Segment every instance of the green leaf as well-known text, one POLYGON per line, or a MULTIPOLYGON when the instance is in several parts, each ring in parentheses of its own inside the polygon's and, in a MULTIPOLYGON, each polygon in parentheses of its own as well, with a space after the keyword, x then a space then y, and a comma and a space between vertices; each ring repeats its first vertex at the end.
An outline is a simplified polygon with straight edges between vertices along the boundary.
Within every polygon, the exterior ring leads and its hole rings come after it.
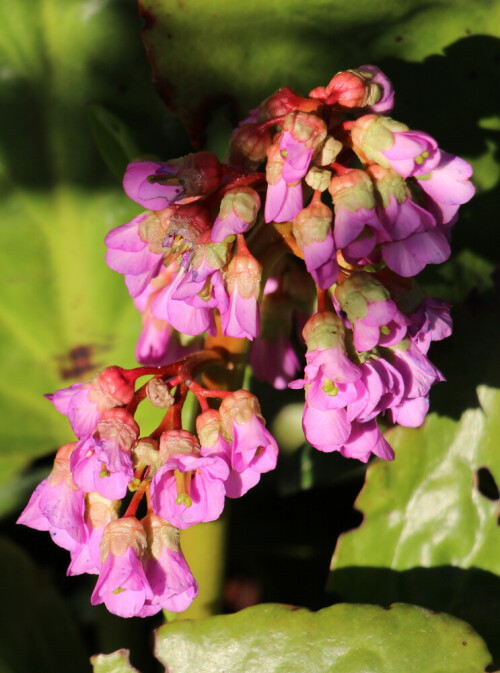
POLYGON ((22 489, 12 488, 16 476, 34 458, 51 452, 74 438, 68 423, 42 395, 77 381, 90 379, 96 371, 110 364, 134 366, 134 343, 140 331, 140 318, 133 306, 121 277, 105 266, 103 240, 108 230, 130 220, 140 209, 126 197, 100 157, 92 137, 87 116, 89 103, 93 112, 92 125, 102 150, 117 171, 134 149, 125 129, 130 126, 143 152, 157 151, 166 140, 163 129, 178 135, 150 84, 150 72, 139 35, 136 2, 83 2, 79 0, 19 0, 0 7, 0 104, 9 121, 0 126, 0 262, 3 282, 0 300, 0 403, 2 408, 0 458, 0 514, 8 510, 24 497, 22 489))
POLYGON ((4 617, 0 631, 0 669, 17 673, 54 673, 58 671, 70 671, 74 673, 85 673, 87 669, 86 654, 74 624, 61 598, 48 581, 23 552, 12 543, 3 539, 0 542, 0 575, 7 580, 2 583, 2 596, 4 617))
POLYGON ((129 650, 122 649, 110 654, 98 654, 91 657, 91 663, 93 666, 94 673, 139 673, 136 668, 132 667, 129 660, 129 650))
POLYGON ((134 141, 129 128, 118 117, 102 107, 97 105, 90 105, 88 109, 88 115, 91 132, 101 155, 114 175, 121 181, 125 172, 128 163, 139 156, 139 151, 134 141))
POLYGON ((468 625, 444 614, 437 615, 413 606, 398 604, 388 610, 366 605, 336 605, 313 613, 304 609, 274 604, 267 604, 246 609, 234 615, 213 617, 200 622, 174 622, 161 627, 157 634, 156 655, 170 673, 219 673, 223 671, 230 673, 303 673, 308 670, 318 673, 450 673, 480 673, 490 661, 489 653, 480 639, 468 625))

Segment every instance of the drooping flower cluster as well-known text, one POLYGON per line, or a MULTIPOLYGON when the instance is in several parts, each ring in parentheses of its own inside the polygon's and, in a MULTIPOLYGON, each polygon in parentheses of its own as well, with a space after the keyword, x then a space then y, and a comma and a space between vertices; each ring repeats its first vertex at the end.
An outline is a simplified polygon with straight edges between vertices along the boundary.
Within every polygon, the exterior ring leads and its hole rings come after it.
POLYGON ((111 612, 124 617, 153 615, 160 610, 184 611, 197 594, 197 584, 183 556, 179 542, 179 530, 201 522, 213 521, 222 514, 226 497, 239 498, 260 480, 261 474, 276 467, 278 446, 265 427, 257 398, 244 390, 230 392, 206 390, 192 380, 193 368, 220 359, 215 352, 203 351, 164 368, 141 368, 127 371, 114 366, 106 369, 88 384, 77 384, 47 396, 61 413, 67 415, 78 440, 58 450, 52 472, 36 489, 18 522, 36 529, 49 531, 54 542, 71 553, 68 575, 87 573, 100 575, 91 599, 93 604, 104 603, 111 612), (142 438, 133 414, 144 396, 155 406, 166 409, 165 421, 150 435, 142 438), (203 410, 197 420, 197 436, 180 428, 180 410, 189 388, 197 396, 203 410), (147 496, 147 513, 140 521, 135 517, 143 494, 147 496), (209 408, 206 397, 223 398, 219 411, 209 408), (148 383, 135 390, 135 379, 145 374, 153 374, 148 383), (121 502, 133 494, 127 506, 121 502))
POLYGON ((125 283, 144 324, 135 353, 144 367, 128 371, 109 366, 89 384, 78 383, 47 397, 69 420, 78 441, 60 448, 51 475, 39 485, 18 522, 50 533, 56 543, 71 552, 70 575, 85 572, 100 574, 91 600, 122 616, 151 615, 163 608, 175 611, 186 609, 198 590, 180 549, 179 530, 220 517, 226 497, 241 497, 276 465, 278 449, 263 420, 257 398, 246 390, 227 391, 237 369, 234 357, 247 354, 255 376, 277 388, 305 389, 303 428, 306 439, 314 448, 367 462, 372 454, 391 461, 395 455, 379 428, 379 418, 413 428, 423 423, 428 409, 430 387, 444 377, 426 356, 431 342, 451 334, 450 306, 423 293, 413 278, 429 264, 438 264, 449 258, 451 231, 460 206, 474 195, 469 163, 440 149, 433 137, 390 118, 395 94, 388 78, 374 65, 337 73, 326 87, 316 87, 306 98, 284 87, 256 107, 232 134, 226 162, 205 151, 165 162, 135 161, 129 165, 123 181, 126 194, 146 210, 106 235, 107 265, 125 276, 125 283), (153 433, 143 438, 133 415, 143 398, 166 410, 165 419, 153 433), (195 377, 214 359, 226 364, 224 390, 203 389, 195 377), (188 389, 196 395, 201 409, 194 433, 182 428, 181 411, 188 389), (138 504, 145 493, 148 513, 139 521, 136 517, 138 504), (306 345, 304 375, 299 377, 302 342, 306 345), (154 378, 136 390, 136 379, 146 374, 154 378), (195 352, 205 336, 209 350, 195 352), (219 408, 206 402, 221 399, 219 408))

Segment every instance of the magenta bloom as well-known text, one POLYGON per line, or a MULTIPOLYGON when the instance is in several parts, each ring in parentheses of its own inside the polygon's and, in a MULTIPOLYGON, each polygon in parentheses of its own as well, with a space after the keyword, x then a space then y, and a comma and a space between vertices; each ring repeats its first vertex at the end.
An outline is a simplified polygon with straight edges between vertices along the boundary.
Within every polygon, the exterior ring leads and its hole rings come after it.
POLYGON ((84 521, 85 500, 84 495, 73 483, 69 467, 69 459, 75 445, 70 443, 60 448, 57 452, 51 474, 37 486, 26 507, 16 522, 41 531, 49 531, 53 540, 57 545, 70 551, 76 548, 84 540, 86 535, 84 521))
POLYGON ((230 190, 225 194, 221 202, 219 213, 214 223, 211 233, 211 240, 214 242, 222 242, 225 238, 229 236, 243 233, 252 227, 255 222, 260 206, 260 198, 255 190, 248 187, 243 187, 230 190))
POLYGON ((112 270, 125 275, 126 282, 130 296, 136 297, 144 291, 152 279, 159 275, 162 268, 163 253, 152 252, 147 242, 143 241, 139 235, 140 224, 149 217, 149 213, 143 213, 128 223, 111 230, 105 238, 105 243, 108 248, 106 255, 106 263, 112 270))
POLYGON ((356 70, 365 73, 369 73, 373 75, 370 81, 376 84, 380 87, 382 94, 380 100, 376 103, 365 107, 366 112, 383 115, 387 115, 392 111, 394 104, 394 90, 391 82, 387 76, 376 66, 372 65, 364 65, 357 68, 356 70))
POLYGON ((314 198, 307 208, 298 213, 293 222, 293 232, 299 247, 303 252, 307 269, 317 284, 322 289, 327 289, 336 281, 338 274, 338 267, 332 229, 332 211, 318 199, 314 198))
POLYGON ((412 337, 413 341, 422 354, 426 354, 432 341, 439 341, 451 335, 452 331, 452 320, 450 314, 451 305, 447 302, 438 300, 428 297, 422 304, 414 315, 410 316, 412 321, 409 329, 409 333, 412 337))
POLYGON ((127 167, 123 182, 123 186, 127 195, 138 204, 149 210, 161 210, 173 203, 183 198, 185 190, 182 185, 175 177, 178 171, 167 163, 163 163, 148 161, 131 162, 127 167))
POLYGON ((255 258, 248 254, 237 254, 232 259, 228 267, 226 275, 226 283, 229 296, 229 305, 225 310, 221 308, 221 322, 223 334, 232 337, 253 339, 258 336, 260 328, 260 321, 258 301, 260 292, 260 284, 262 267, 255 258))
POLYGON ((437 143, 431 136, 422 131, 411 130, 401 132, 393 131, 393 136, 394 140, 393 144, 389 149, 381 150, 381 152, 392 168, 404 178, 421 176, 436 168, 440 162, 441 156, 437 143))
POLYGON ((152 601, 154 595, 145 574, 142 563, 147 546, 145 530, 136 518, 129 517, 110 522, 105 528, 101 547, 103 559, 102 568, 91 598, 92 605, 96 605, 104 602, 109 611, 121 617, 130 617, 139 616, 147 600, 152 601))
POLYGON ((167 520, 177 528, 184 529, 194 524, 216 520, 220 515, 224 507, 225 492, 224 483, 229 473, 229 468, 224 460, 216 456, 201 457, 194 455, 175 455, 169 457, 165 463, 154 475, 151 485, 151 499, 153 508, 157 515, 167 520))
POLYGON ((139 616, 149 616, 163 609, 173 612, 181 612, 187 609, 198 593, 198 585, 190 570, 180 547, 178 529, 153 514, 149 514, 142 522, 148 536, 148 550, 143 563, 146 577, 153 593, 153 598, 145 600, 145 604, 139 616))

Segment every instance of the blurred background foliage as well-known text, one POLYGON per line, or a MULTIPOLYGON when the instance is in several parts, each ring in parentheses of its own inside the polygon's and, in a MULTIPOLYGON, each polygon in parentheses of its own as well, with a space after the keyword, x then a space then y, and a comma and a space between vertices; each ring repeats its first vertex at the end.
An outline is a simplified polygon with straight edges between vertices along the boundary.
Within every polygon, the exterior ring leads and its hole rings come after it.
POLYGON ((301 396, 293 391, 277 394, 262 383, 252 382, 283 449, 278 470, 240 502, 230 503, 224 609, 229 612, 260 601, 276 601, 318 608, 337 600, 386 604, 402 600, 446 611, 469 621, 499 658, 500 530, 498 523, 500 464, 498 317, 498 291, 495 273, 499 255, 497 228, 500 172, 500 2, 496 0, 387 1, 305 0, 142 0, 139 9, 135 0, 18 0, 0 5, 0 265, 3 283, 0 298, 0 394, 1 398, 0 499, 3 574, 25 589, 10 601, 12 625, 31 617, 25 628, 42 634, 28 651, 9 629, 0 633, 0 670, 10 673, 66 670, 89 670, 86 655, 130 646, 134 663, 144 672, 155 669, 150 652, 152 620, 119 620, 88 604, 90 578, 64 578, 67 552, 53 546, 46 535, 13 525, 35 484, 48 473, 52 453, 71 438, 70 428, 42 394, 87 378, 107 364, 131 366, 140 323, 120 277, 105 266, 103 238, 109 229, 129 220, 139 209, 123 195, 119 178, 128 160, 149 155, 165 159, 189 152, 190 140, 223 156, 230 129, 278 86, 288 85, 304 95, 316 85, 325 85, 336 71, 374 62, 390 76, 397 92, 394 118, 434 135, 442 148, 472 161, 477 194, 455 227, 452 258, 445 265, 425 272, 422 282, 430 293, 453 301, 456 330, 450 341, 434 345, 431 356, 449 379, 431 395, 433 415, 422 430, 393 432, 397 458, 393 464, 372 464, 358 505, 366 519, 360 528, 343 536, 336 552, 327 595, 324 590, 337 535, 360 524, 363 516, 351 506, 365 478, 365 467, 333 455, 325 456, 304 445, 300 428, 301 396), (45 648, 62 620, 69 631, 58 634, 65 646, 45 648), (32 603, 33 588, 48 585, 32 603))

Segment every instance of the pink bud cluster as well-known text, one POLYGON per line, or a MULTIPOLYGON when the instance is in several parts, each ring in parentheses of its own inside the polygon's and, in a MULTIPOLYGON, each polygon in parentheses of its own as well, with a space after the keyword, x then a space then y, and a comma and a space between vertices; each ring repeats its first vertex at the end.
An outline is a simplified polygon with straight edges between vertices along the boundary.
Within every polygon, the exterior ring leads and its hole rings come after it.
MULTIPOLYGON (((262 474, 276 467, 278 448, 275 440, 266 429, 257 398, 244 389, 231 393, 206 390, 193 380, 190 357, 165 369, 143 368, 128 371, 115 367, 106 368, 89 384, 77 384, 47 396, 61 413, 67 415, 78 440, 62 447, 57 453, 51 474, 39 484, 17 522, 36 529, 49 531, 54 542, 71 553, 68 575, 87 573, 100 575, 90 601, 94 604, 104 603, 111 612, 124 617, 153 615, 162 609, 178 612, 186 609, 197 594, 197 584, 182 553, 179 541, 179 531, 197 523, 213 521, 222 514, 226 497, 239 498, 258 482, 262 474), (167 409, 164 421, 150 436, 142 437, 133 416, 138 404, 146 396, 154 406, 167 409), (180 428, 180 410, 189 387, 198 398, 203 410, 196 422, 197 435, 180 428), (139 502, 145 493, 148 513, 140 520, 136 517, 139 502), (219 410, 209 408, 205 397, 223 398, 219 410), (146 373, 155 375, 136 391, 135 380, 146 373)), ((198 369, 204 352, 210 362, 216 355, 206 351, 197 354, 195 365, 198 369)))

